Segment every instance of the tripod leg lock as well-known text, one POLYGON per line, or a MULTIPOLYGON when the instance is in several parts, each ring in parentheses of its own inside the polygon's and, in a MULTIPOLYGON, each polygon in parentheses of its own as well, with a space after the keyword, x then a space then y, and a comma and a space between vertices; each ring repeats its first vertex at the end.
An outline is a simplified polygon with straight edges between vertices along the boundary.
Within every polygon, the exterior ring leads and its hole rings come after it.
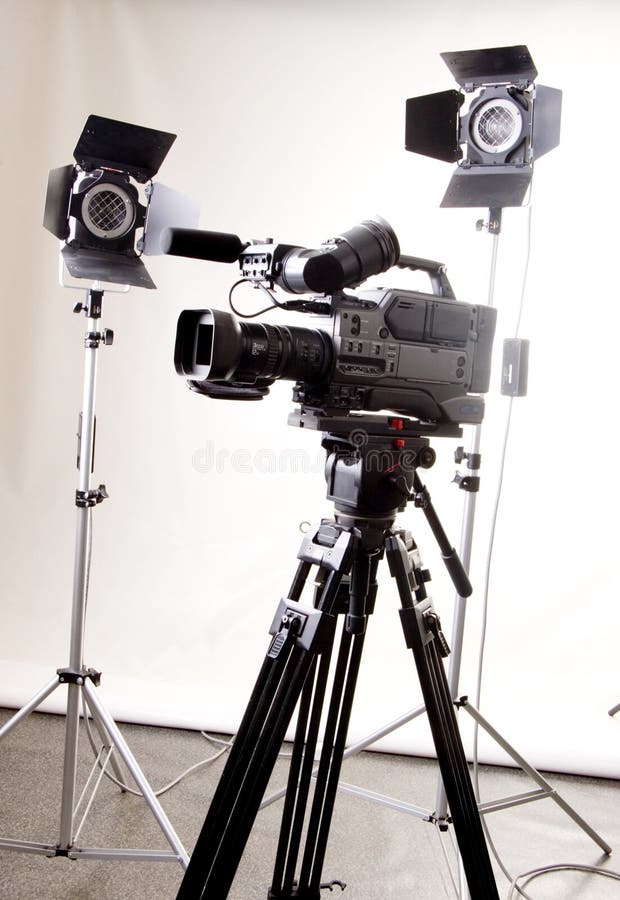
POLYGON ((430 610, 425 617, 426 626, 433 635, 437 642, 438 651, 441 657, 446 658, 450 653, 450 649, 444 634, 443 634, 439 617, 433 610, 430 610))
POLYGON ((280 603, 269 631, 274 637, 268 655, 277 656, 285 640, 290 637, 294 637, 297 646, 305 650, 315 652, 322 652, 335 626, 335 618, 319 610, 309 609, 294 601, 284 598, 280 603))
POLYGON ((415 634, 418 633, 424 644, 429 644, 432 640, 437 640, 437 648, 439 655, 445 658, 449 655, 450 649, 441 628, 439 617, 435 612, 430 598, 425 598, 414 606, 402 608, 399 612, 407 648, 413 650, 415 646, 415 634))
POLYGON ((430 581, 430 573, 422 568, 422 562, 419 550, 416 545, 410 532, 402 530, 396 532, 386 543, 388 564, 392 577, 397 577, 401 570, 401 564, 411 590, 416 591, 421 583, 430 581))

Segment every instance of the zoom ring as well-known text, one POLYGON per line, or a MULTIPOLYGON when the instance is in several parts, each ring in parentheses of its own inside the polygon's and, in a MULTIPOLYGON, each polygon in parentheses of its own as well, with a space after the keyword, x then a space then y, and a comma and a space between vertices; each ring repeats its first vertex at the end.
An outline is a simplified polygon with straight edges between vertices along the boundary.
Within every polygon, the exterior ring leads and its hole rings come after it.
POLYGON ((280 332, 277 327, 263 323, 263 326, 267 340, 267 351, 264 368, 260 376, 268 378, 273 377, 281 356, 281 347, 280 332))

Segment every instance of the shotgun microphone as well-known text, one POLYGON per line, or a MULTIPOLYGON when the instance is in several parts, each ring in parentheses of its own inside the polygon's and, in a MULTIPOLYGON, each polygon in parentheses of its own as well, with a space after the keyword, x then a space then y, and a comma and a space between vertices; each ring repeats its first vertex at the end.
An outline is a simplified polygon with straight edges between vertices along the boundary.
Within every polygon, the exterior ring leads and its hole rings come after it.
POLYGON ((192 258, 223 263, 232 263, 237 262, 242 251, 246 246, 237 235, 228 233, 188 228, 166 228, 162 234, 161 241, 161 251, 165 254, 192 258))

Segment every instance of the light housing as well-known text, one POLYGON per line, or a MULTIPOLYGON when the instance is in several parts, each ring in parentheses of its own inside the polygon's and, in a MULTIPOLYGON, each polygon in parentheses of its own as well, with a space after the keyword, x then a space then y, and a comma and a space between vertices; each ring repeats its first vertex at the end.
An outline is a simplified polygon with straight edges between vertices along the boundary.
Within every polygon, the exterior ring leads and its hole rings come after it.
POLYGON ((192 198, 152 182, 177 135, 102 117, 91 115, 87 120, 73 153, 76 163, 51 170, 49 174, 43 225, 65 244, 61 252, 68 271, 75 278, 154 289, 155 285, 140 257, 160 253, 159 242, 163 229, 170 226, 193 226, 198 223, 199 206, 192 198))
POLYGON ((442 202, 442 207, 479 207, 500 208, 522 204, 532 179, 534 161, 559 144, 562 91, 534 84, 537 72, 527 46, 520 46, 442 53, 442 58, 461 88, 408 99, 406 103, 406 126, 405 145, 407 150, 444 161, 458 163, 442 202), (465 113, 461 114, 466 94, 474 93, 465 113))

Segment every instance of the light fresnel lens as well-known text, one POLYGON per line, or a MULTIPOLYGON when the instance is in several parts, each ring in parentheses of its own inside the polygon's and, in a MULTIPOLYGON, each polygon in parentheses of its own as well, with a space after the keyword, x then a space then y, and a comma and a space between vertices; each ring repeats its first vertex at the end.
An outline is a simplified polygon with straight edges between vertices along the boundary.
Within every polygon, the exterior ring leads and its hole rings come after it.
POLYGON ((136 215, 136 210, 134 202, 127 192, 117 185, 108 183, 103 183, 95 186, 87 191, 82 202, 81 212, 84 224, 93 235, 104 240, 111 240, 121 237, 130 231, 134 223, 136 215))
POLYGON ((523 122, 522 114, 516 104, 504 99, 497 98, 483 103, 473 114, 471 124, 471 136, 474 143, 480 150, 489 153, 504 153, 511 149, 518 141, 521 134, 523 122))

